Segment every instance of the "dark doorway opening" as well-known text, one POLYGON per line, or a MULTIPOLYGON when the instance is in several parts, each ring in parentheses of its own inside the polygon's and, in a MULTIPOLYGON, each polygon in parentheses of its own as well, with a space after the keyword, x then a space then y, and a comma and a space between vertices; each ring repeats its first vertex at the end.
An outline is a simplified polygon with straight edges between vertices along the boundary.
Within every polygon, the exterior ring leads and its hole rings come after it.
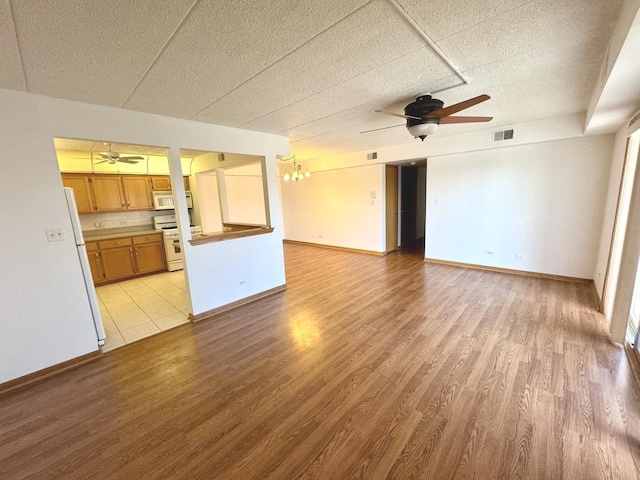
POLYGON ((401 166, 401 207, 401 244, 403 251, 420 252, 424 255, 425 241, 426 185, 426 165, 418 166, 401 166))

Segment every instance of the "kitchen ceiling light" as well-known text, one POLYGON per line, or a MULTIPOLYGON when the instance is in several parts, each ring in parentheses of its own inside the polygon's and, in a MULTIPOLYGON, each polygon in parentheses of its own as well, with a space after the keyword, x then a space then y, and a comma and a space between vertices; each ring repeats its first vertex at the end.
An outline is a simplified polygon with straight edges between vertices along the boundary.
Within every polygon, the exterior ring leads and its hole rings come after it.
POLYGON ((311 174, 307 167, 297 163, 295 159, 295 154, 290 157, 286 158, 280 160, 287 161, 293 160, 293 166, 287 166, 284 173, 283 178, 284 181, 295 180, 293 181, 298 181, 311 176, 311 174))

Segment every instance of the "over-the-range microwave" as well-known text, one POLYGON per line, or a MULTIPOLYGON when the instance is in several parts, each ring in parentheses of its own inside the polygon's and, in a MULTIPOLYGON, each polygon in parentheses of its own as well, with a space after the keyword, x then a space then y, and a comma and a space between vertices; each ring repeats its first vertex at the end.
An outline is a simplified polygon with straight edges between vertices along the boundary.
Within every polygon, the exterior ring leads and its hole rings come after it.
MULTIPOLYGON (((152 191, 153 198, 154 210, 171 210, 175 209, 174 199, 173 195, 171 191, 152 191)), ((192 194, 190 191, 186 191, 186 201, 188 209, 193 207, 192 194)))

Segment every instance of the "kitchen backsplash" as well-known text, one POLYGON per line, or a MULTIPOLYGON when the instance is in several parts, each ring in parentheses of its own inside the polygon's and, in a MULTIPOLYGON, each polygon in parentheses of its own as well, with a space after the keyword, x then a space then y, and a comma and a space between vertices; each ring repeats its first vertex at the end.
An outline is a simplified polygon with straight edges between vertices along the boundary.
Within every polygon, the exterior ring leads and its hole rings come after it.
POLYGON ((130 226, 152 225, 152 218, 156 215, 164 214, 163 212, 149 211, 137 211, 133 212, 122 212, 95 214, 80 215, 80 220, 82 231, 101 230, 111 228, 120 228, 130 226))

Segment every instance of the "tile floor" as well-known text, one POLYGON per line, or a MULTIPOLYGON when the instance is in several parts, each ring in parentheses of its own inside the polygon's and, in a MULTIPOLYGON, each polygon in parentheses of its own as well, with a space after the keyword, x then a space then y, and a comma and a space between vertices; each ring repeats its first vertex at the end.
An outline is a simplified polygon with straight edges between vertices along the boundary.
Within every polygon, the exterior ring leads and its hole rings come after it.
POLYGON ((189 322, 188 317, 190 306, 183 270, 172 272, 167 272, 97 287, 98 300, 107 337, 102 350, 109 351, 124 345, 189 322))

